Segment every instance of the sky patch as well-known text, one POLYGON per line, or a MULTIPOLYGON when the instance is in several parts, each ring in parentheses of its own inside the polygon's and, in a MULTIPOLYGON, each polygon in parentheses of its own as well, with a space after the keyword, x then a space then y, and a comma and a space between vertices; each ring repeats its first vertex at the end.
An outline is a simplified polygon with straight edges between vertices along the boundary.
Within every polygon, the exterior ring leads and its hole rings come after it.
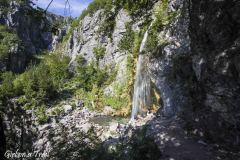
MULTIPOLYGON (((58 15, 67 16, 77 17, 80 16, 81 12, 85 9, 86 9, 88 5, 93 1, 91 0, 69 0, 70 5, 70 9, 68 5, 67 4, 67 8, 65 8, 65 0, 54 0, 48 10, 49 11, 58 15)), ((34 1, 38 7, 45 9, 46 9, 51 0, 34 0, 34 1)))

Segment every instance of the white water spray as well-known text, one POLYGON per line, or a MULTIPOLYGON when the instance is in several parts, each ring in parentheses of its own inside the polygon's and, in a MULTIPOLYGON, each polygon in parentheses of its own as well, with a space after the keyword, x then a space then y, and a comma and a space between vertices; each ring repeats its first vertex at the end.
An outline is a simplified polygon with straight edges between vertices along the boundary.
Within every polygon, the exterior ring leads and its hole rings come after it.
POLYGON ((137 63, 136 77, 134 85, 134 92, 133 96, 132 107, 131 120, 134 120, 137 116, 139 114, 143 114, 143 109, 149 107, 149 106, 151 102, 150 91, 151 88, 150 83, 150 78, 147 69, 148 57, 142 53, 145 47, 146 42, 148 37, 148 30, 147 30, 144 35, 144 37, 142 41, 139 53, 139 55, 137 63))

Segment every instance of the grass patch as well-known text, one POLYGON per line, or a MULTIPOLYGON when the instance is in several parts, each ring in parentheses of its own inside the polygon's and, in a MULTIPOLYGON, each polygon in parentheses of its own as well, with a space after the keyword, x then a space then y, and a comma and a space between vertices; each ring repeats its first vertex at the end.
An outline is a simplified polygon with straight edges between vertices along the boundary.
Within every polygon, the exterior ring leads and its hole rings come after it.
POLYGON ((48 121, 48 117, 46 113, 46 106, 39 106, 41 107, 37 107, 36 111, 35 109, 35 115, 36 113, 37 120, 39 124, 43 124, 47 122, 48 121))

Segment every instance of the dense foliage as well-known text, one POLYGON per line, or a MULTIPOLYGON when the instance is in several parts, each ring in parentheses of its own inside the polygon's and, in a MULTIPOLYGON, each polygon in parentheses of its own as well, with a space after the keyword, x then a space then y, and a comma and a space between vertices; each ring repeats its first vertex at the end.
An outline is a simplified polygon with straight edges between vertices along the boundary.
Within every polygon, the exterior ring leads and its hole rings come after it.
POLYGON ((133 16, 140 16, 144 14, 153 7, 154 2, 152 1, 154 0, 117 0, 113 3, 117 6, 122 7, 128 11, 129 11, 129 13, 133 16))
POLYGON ((65 81, 65 80, 69 78, 68 65, 68 59, 64 56, 62 57, 57 54, 53 54, 44 56, 42 61, 39 65, 35 65, 31 67, 26 71, 22 74, 18 75, 14 75, 12 72, 2 73, 2 80, 0 88, 1 92, 1 100, 7 97, 11 97, 20 95, 24 95, 29 100, 34 99, 38 99, 40 103, 45 101, 49 98, 54 95, 65 81))
POLYGON ((3 100, 5 100, 5 99, 14 95, 14 87, 13 82, 15 78, 15 75, 11 72, 4 72, 6 73, 2 73, 0 78, 1 78, 0 94, 0 98, 3 100))
POLYGON ((77 68, 77 73, 74 79, 77 81, 79 87, 82 88, 87 91, 90 91, 95 87, 101 88, 106 82, 109 77, 109 75, 106 69, 101 69, 97 67, 94 63, 89 64, 91 65, 79 65, 78 70, 77 68))
POLYGON ((110 4, 111 6, 112 1, 110 0, 94 0, 93 2, 89 4, 89 5, 82 13, 79 19, 82 20, 85 16, 90 15, 90 16, 95 12, 100 9, 104 9, 109 7, 110 4))
MULTIPOLYGON (((93 109, 101 109, 104 105, 104 96, 103 92, 104 88, 108 85, 114 80, 116 76, 116 72, 107 66, 103 68, 98 67, 98 62, 91 62, 90 64, 86 64, 86 60, 81 56, 80 55, 77 59, 78 65, 77 71, 74 77, 70 83, 75 86, 76 90, 75 94, 78 99, 84 100, 85 105, 93 109)), ((104 52, 105 54, 105 48, 94 48, 95 52, 102 56, 104 52)))
POLYGON ((13 47, 17 45, 20 41, 17 35, 13 31, 9 29, 5 26, 4 25, 0 25, 0 61, 6 58, 8 58, 9 54, 10 54, 10 50, 14 48, 13 47))
POLYGON ((131 27, 132 27, 130 23, 128 23, 124 26, 126 27, 126 31, 119 43, 118 46, 122 51, 128 51, 126 52, 131 53, 134 46, 134 38, 135 38, 134 36, 135 34, 131 27))
POLYGON ((93 49, 93 52, 96 58, 97 64, 98 65, 99 65, 99 61, 104 57, 106 50, 106 48, 102 47, 97 47, 93 49))
POLYGON ((53 53, 49 55, 42 56, 40 64, 34 65, 29 67, 24 73, 20 74, 15 74, 11 72, 5 72, 1 73, 0 86, 0 101, 3 106, 7 106, 9 104, 9 100, 13 98, 17 98, 18 104, 26 109, 34 109, 35 113, 38 118, 39 123, 43 123, 47 121, 48 117, 45 112, 47 104, 60 93, 66 81, 70 79, 71 74, 68 70, 68 66, 69 60, 68 58, 58 53, 53 53))

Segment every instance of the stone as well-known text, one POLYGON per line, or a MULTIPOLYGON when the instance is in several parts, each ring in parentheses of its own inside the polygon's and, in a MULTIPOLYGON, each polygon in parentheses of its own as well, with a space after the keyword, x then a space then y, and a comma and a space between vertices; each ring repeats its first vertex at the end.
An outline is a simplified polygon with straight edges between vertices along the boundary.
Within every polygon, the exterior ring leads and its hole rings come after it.
POLYGON ((85 133, 86 133, 91 129, 92 125, 90 123, 86 123, 86 124, 81 125, 81 130, 85 133))
POLYGON ((47 130, 51 128, 51 125, 50 124, 46 124, 44 125, 43 125, 39 127, 39 131, 42 131, 47 130))
POLYGON ((119 128, 119 124, 114 122, 112 123, 110 123, 109 127, 109 131, 112 132, 117 132, 119 128))
POLYGON ((193 68, 195 72, 195 74, 198 80, 202 79, 201 78, 202 72, 204 68, 203 67, 206 62, 205 61, 203 58, 195 56, 194 58, 193 56, 193 68))
POLYGON ((203 145, 206 146, 207 146, 207 143, 202 140, 198 140, 198 143, 203 145))
POLYGON ((81 100, 76 100, 75 104, 77 108, 81 108, 84 107, 84 102, 81 100))
POLYGON ((109 106, 105 106, 103 110, 103 114, 106 115, 113 115, 116 111, 116 110, 109 106))
POLYGON ((74 108, 70 105, 64 105, 63 107, 64 111, 66 114, 71 112, 73 109, 74 108))

